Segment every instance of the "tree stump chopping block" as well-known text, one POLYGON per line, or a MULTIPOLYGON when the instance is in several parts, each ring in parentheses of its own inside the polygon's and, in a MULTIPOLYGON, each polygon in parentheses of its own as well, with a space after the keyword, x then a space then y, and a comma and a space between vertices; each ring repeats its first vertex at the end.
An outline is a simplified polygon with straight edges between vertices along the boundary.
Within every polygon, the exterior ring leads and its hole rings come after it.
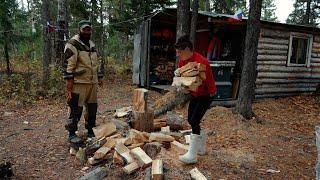
POLYGON ((150 111, 145 112, 141 112, 135 111, 133 113, 134 120, 132 122, 132 127, 137 130, 142 131, 149 132, 153 132, 154 128, 153 126, 154 126, 153 122, 154 116, 154 112, 150 110, 150 111))

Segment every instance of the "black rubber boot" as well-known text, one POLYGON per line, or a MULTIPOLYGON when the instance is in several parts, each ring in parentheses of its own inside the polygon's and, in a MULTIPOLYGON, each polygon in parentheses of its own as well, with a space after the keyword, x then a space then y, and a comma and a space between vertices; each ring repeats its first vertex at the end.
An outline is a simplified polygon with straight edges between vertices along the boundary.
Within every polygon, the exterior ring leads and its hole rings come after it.
POLYGON ((88 138, 91 138, 95 136, 93 131, 92 128, 96 126, 96 119, 97 107, 97 103, 88 103, 87 106, 87 110, 88 116, 86 120, 85 127, 88 131, 88 138))
POLYGON ((77 126, 82 114, 82 110, 83 108, 78 106, 79 94, 72 93, 72 97, 68 104, 70 108, 70 114, 66 124, 65 127, 69 132, 69 141, 72 143, 78 144, 82 143, 82 140, 74 133, 76 132, 78 128, 77 126))
POLYGON ((82 144, 83 143, 82 139, 78 137, 75 133, 76 132, 70 132, 69 130, 69 141, 74 144, 82 144))

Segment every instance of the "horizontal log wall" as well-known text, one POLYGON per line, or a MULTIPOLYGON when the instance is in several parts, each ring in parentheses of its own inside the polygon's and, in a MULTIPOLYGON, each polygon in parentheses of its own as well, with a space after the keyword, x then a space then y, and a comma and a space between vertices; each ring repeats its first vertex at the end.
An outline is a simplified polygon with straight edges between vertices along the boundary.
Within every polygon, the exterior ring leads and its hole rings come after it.
POLYGON ((257 73, 255 96, 257 98, 278 97, 282 97, 296 95, 303 93, 310 93, 315 91, 318 84, 320 84, 320 35, 314 35, 312 46, 312 52, 310 62, 310 67, 302 66, 287 66, 289 46, 289 41, 291 32, 267 29, 262 28, 258 46, 257 69, 258 75, 257 73))

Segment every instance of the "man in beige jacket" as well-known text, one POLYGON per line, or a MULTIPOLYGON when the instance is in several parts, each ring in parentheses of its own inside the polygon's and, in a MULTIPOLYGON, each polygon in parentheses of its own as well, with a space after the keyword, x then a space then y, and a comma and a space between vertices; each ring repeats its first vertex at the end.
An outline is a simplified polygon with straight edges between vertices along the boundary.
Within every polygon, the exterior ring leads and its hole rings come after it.
POLYGON ((100 71, 100 63, 98 62, 96 49, 94 43, 90 40, 92 31, 92 27, 90 22, 86 20, 79 21, 79 33, 73 37, 66 43, 64 52, 65 54, 65 67, 64 78, 66 82, 67 97, 67 101, 70 108, 70 115, 65 126, 65 127, 69 132, 69 139, 71 143, 78 144, 82 142, 80 138, 76 136, 77 127, 82 114, 83 106, 85 106, 86 112, 84 117, 85 119, 85 127, 88 131, 88 137, 93 137, 94 135, 92 128, 96 126, 97 100, 97 84, 102 85, 102 80, 103 75, 100 71))

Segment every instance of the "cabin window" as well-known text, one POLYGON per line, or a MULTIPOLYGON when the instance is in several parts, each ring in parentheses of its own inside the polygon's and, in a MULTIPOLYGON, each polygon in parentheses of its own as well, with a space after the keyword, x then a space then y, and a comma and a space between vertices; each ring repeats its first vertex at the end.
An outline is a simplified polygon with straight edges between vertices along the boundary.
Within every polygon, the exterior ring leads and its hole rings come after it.
POLYGON ((289 52, 288 59, 288 66, 309 66, 310 62, 310 58, 312 45, 312 35, 292 33, 290 36, 289 52))

